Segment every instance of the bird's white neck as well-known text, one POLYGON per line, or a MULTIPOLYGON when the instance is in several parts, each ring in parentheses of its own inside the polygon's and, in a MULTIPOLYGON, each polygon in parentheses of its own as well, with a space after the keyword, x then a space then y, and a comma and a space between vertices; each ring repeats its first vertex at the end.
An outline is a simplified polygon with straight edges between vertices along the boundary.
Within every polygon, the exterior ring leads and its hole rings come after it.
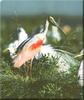
POLYGON ((48 30, 49 25, 49 21, 47 19, 46 21, 44 33, 44 35, 46 35, 48 30))
POLYGON ((48 20, 46 20, 44 32, 43 30, 42 34, 38 34, 34 37, 36 37, 44 41, 46 37, 46 35, 48 31, 49 24, 48 20))

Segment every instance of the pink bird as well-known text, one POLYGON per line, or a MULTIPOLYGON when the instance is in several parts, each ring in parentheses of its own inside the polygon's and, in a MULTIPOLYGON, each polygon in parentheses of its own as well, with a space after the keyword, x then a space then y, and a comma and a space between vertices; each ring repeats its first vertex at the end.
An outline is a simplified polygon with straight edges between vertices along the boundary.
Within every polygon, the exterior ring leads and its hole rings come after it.
POLYGON ((14 67, 19 68, 28 61, 30 61, 31 62, 30 66, 31 65, 29 68, 31 74, 31 72, 32 66, 32 61, 35 56, 40 50, 44 40, 45 40, 49 25, 49 21, 50 22, 54 25, 56 25, 56 23, 53 17, 49 16, 51 17, 47 18, 45 25, 44 30, 39 33, 35 35, 31 38, 29 38, 22 42, 20 46, 18 47, 17 51, 17 55, 13 61, 14 65, 14 67))

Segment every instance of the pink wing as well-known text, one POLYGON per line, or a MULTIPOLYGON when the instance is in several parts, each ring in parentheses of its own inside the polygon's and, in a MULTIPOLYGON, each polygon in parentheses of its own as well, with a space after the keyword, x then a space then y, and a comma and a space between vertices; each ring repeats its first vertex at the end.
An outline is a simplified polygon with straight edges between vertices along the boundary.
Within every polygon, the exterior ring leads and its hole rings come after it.
POLYGON ((29 43, 26 43, 22 50, 21 51, 14 60, 13 63, 14 63, 14 67, 20 68, 18 67, 20 67, 27 61, 32 59, 40 50, 40 48, 42 44, 42 40, 38 39, 35 41, 33 41, 29 43))

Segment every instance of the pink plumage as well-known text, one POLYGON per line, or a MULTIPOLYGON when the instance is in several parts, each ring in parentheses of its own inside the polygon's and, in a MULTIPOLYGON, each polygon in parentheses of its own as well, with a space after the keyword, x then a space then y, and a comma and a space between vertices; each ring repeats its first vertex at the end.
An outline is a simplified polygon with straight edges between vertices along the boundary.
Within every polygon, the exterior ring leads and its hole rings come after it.
POLYGON ((25 45, 21 51, 14 60, 13 63, 14 63, 14 67, 15 67, 19 68, 20 67, 27 61, 33 59, 31 58, 35 58, 34 57, 40 50, 42 44, 42 40, 40 39, 36 39, 36 41, 33 41, 29 43, 26 43, 25 45))

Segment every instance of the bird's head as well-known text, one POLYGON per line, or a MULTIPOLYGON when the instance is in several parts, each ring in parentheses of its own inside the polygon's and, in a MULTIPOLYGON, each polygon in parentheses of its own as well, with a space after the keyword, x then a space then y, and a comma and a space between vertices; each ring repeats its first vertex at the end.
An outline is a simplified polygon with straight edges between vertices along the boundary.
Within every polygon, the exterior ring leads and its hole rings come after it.
POLYGON ((59 29, 65 34, 65 33, 55 20, 51 15, 50 17, 49 15, 48 20, 53 26, 55 26, 59 29))
POLYGON ((49 15, 48 20, 50 23, 51 24, 54 26, 57 26, 57 24, 55 20, 51 15, 50 17, 49 15))

